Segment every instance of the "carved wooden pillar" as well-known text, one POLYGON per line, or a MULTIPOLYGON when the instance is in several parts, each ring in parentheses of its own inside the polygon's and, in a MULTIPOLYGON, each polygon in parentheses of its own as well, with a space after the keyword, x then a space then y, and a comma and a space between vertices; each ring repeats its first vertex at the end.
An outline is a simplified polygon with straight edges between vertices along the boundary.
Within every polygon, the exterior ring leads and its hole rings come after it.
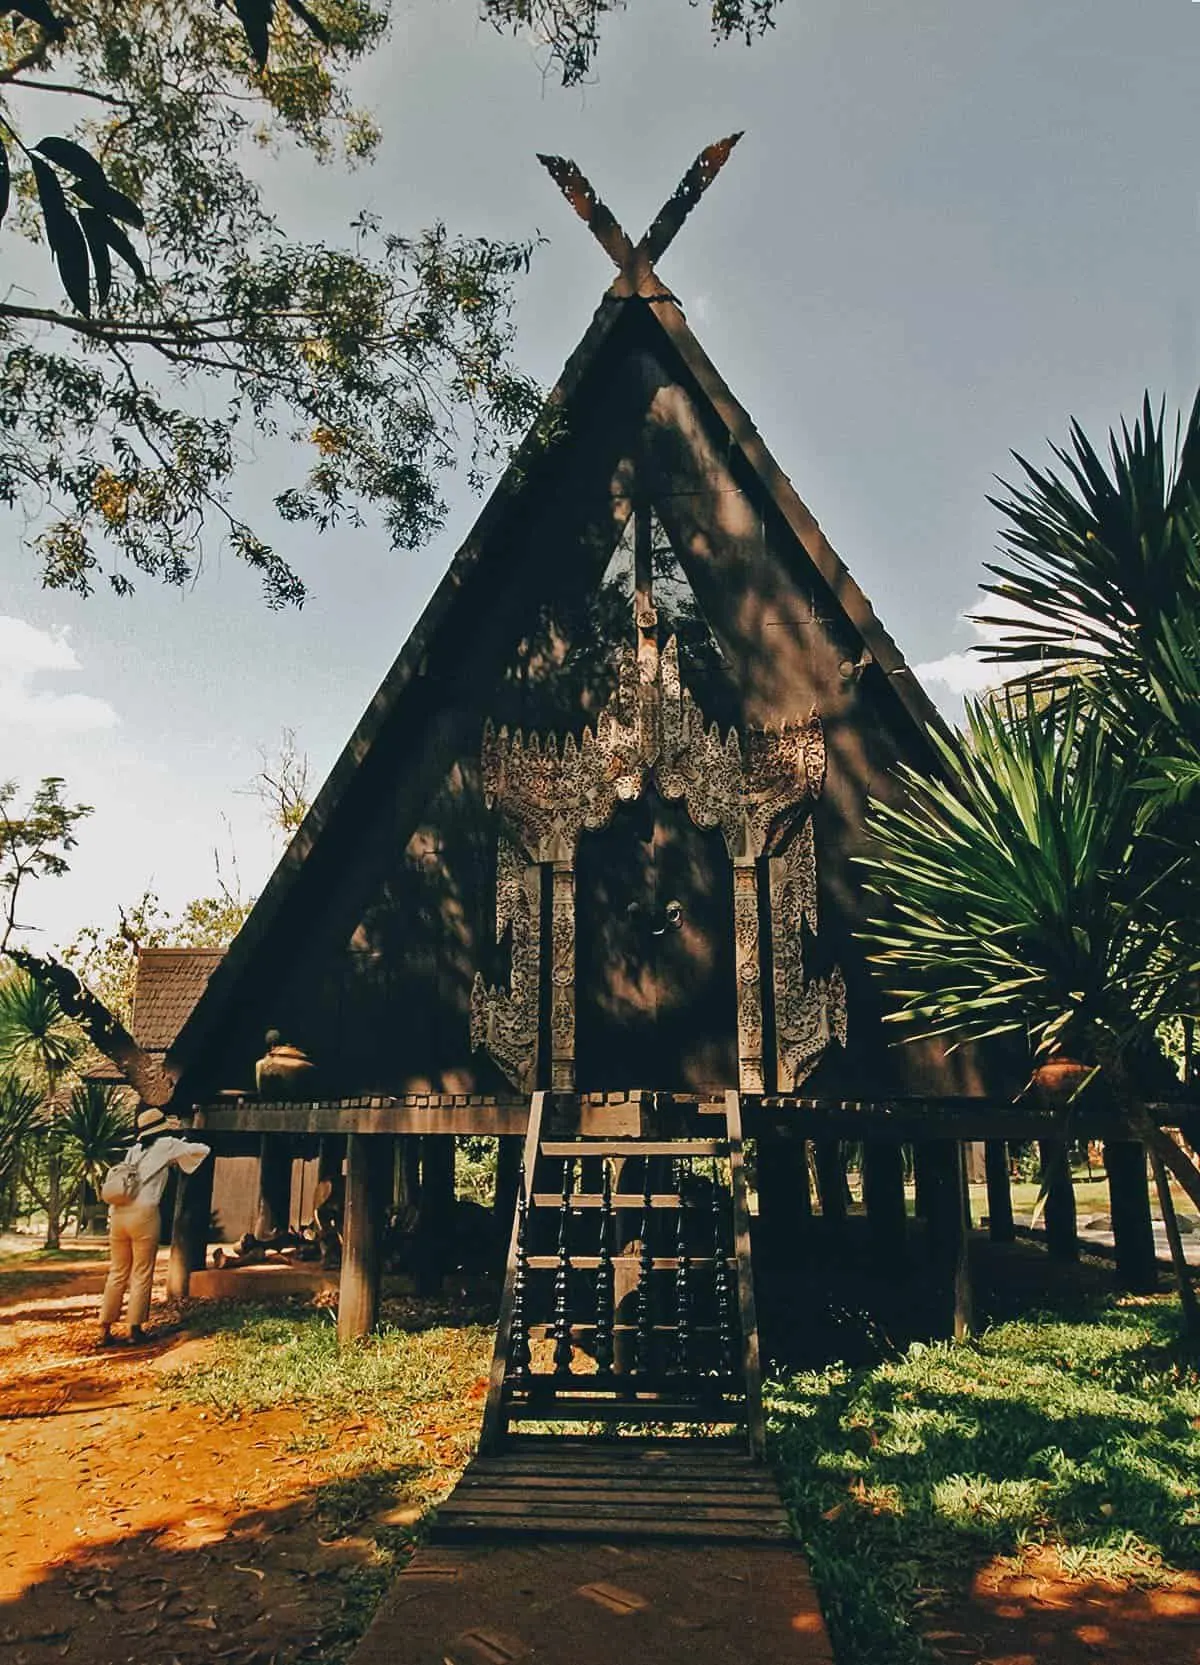
POLYGON ((756 865, 753 857, 738 857, 733 865, 735 962, 739 1074, 739 1090, 744 1093, 761 1093, 764 1088, 763 1061, 763 1022, 759 936, 759 918, 756 865))
POLYGON ((551 1086, 553 1090, 571 1092, 575 1085, 575 1050, 576 1016, 575 993, 576 961, 575 872, 571 861, 559 860, 554 862, 552 871, 551 920, 551 1086))

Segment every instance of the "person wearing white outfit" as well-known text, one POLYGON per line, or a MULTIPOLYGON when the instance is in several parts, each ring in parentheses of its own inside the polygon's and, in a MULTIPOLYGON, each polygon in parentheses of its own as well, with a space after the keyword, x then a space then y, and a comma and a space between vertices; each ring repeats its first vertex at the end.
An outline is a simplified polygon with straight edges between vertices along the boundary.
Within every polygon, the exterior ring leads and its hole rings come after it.
POLYGON ((139 1112, 136 1123, 137 1139, 123 1160, 137 1169, 136 1196, 109 1209, 110 1269, 103 1292, 99 1316, 99 1345, 110 1344, 112 1324, 118 1319, 127 1289, 130 1338, 135 1343, 145 1340, 144 1326, 149 1310, 156 1254, 160 1232, 160 1204, 171 1165, 187 1173, 194 1172, 211 1153, 208 1145, 178 1137, 182 1125, 158 1108, 146 1107, 139 1112))

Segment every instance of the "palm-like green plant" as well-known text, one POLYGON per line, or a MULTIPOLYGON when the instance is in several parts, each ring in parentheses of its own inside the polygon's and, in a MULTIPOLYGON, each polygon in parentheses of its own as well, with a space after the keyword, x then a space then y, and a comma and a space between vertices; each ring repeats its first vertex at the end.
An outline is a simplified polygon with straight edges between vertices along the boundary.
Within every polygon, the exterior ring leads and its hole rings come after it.
POLYGON ((1169 448, 1163 420, 1146 399, 1140 420, 1110 438, 1108 466, 1076 424, 1054 472, 1017 460, 1026 480, 995 504, 1005 519, 1006 551, 985 588, 1004 604, 988 621, 1005 632, 987 656, 1022 673, 1004 704, 974 709, 960 744, 944 747, 945 783, 908 778, 906 807, 873 806, 869 883, 881 902, 869 931, 879 969, 912 1032, 961 1039, 1018 1031, 1028 1035, 1035 1056, 1068 1050, 1095 1066, 1149 1145, 1200 1207, 1200 1170, 1151 1122, 1144 1104, 1170 1076, 1157 1039, 1163 1019, 1200 1010, 1200 824, 1193 802, 1200 779, 1200 398, 1169 448))
POLYGON ((65 1159, 74 1173, 94 1191, 98 1190, 105 1171, 122 1153, 132 1137, 134 1125, 125 1090, 105 1083, 81 1082, 75 1088, 57 1119, 57 1129, 65 1159))
POLYGON ((940 780, 905 771, 906 802, 872 805, 872 848, 862 859, 869 891, 882 902, 869 929, 876 963, 898 1003, 891 1020, 914 1025, 913 1039, 933 1035, 958 1043, 1012 1032, 1027 1036, 1036 1056, 1067 1050, 1112 1068, 1161 1023, 1187 1006, 1197 954, 1193 922, 1172 912, 1179 893, 1173 864, 1142 829, 1137 760, 1113 750, 1077 690, 1045 703, 1023 699, 973 706, 960 742, 938 741, 946 768, 940 780))
POLYGON ((0 984, 0 1068, 39 1094, 46 1128, 47 1193, 44 1200, 47 1212, 46 1248, 59 1247, 62 1206, 62 1151, 56 1123, 60 1087, 86 1044, 79 1029, 65 1016, 51 988, 18 970, 0 984))
POLYGON ((15 1074, 0 1075, 0 1225, 8 1226, 14 1217, 17 1186, 29 1143, 40 1125, 42 1114, 42 1096, 39 1090, 24 1083, 15 1074))

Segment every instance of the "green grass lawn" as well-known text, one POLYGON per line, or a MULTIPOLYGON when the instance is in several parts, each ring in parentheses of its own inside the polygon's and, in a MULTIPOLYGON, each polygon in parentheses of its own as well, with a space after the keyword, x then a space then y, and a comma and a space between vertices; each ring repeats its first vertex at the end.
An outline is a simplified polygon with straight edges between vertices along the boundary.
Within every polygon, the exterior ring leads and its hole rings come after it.
POLYGON ((935 1611, 940 1593, 962 1591, 980 1561, 1036 1543, 1054 1546, 1068 1571, 1142 1582, 1160 1582, 1167 1568, 1200 1565, 1200 1371, 1178 1360, 1175 1304, 1165 1299, 1135 1302, 1106 1301, 1073 1322, 1050 1316, 1003 1324, 968 1344, 913 1345, 903 1356, 860 1371, 837 1366, 770 1384, 768 1391, 771 1442, 784 1493, 811 1562, 838 1658, 882 1665, 913 1665, 930 1657, 914 1631, 918 1619, 935 1611))

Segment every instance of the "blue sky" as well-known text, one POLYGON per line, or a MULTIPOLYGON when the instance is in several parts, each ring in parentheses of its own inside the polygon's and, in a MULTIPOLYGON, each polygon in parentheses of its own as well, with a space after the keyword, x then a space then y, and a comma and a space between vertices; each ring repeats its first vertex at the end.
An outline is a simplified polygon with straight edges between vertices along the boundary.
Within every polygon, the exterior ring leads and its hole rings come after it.
MULTIPOLYGON (((1041 461, 1075 415, 1094 436, 1138 407, 1143 389, 1188 405, 1200 380, 1196 293, 1200 269, 1200 5, 1193 0, 908 0, 783 0, 775 33, 751 48, 712 45, 704 13, 679 0, 637 0, 606 24, 595 83, 566 92, 547 76, 536 41, 500 36, 476 21, 471 0, 408 0, 359 83, 386 136, 375 166, 350 176, 286 154, 271 169, 271 191, 291 234, 335 236, 361 205, 410 231, 439 216, 466 233, 548 237, 522 295, 518 355, 525 369, 549 384, 585 327, 611 269, 533 159, 538 150, 572 155, 636 237, 702 146, 739 127, 747 136, 661 265, 702 341, 913 665, 942 667, 929 690, 953 714, 981 569, 996 544, 997 516, 985 501, 1012 448, 1041 461)), ((152 885, 172 908, 212 888, 214 847, 253 895, 278 852, 245 785, 285 724, 296 729, 319 783, 358 718, 479 506, 456 487, 448 526, 427 550, 394 553, 375 529, 318 537, 279 526, 277 536, 313 593, 302 613, 268 614, 253 582, 214 542, 197 585, 182 595, 143 582, 131 600, 43 593, 16 521, 0 522, 0 777, 64 774, 72 796, 94 804, 68 877, 31 889, 23 912, 43 943, 60 943, 152 885)), ((267 445, 248 459, 239 506, 265 520, 287 458, 267 445)))

